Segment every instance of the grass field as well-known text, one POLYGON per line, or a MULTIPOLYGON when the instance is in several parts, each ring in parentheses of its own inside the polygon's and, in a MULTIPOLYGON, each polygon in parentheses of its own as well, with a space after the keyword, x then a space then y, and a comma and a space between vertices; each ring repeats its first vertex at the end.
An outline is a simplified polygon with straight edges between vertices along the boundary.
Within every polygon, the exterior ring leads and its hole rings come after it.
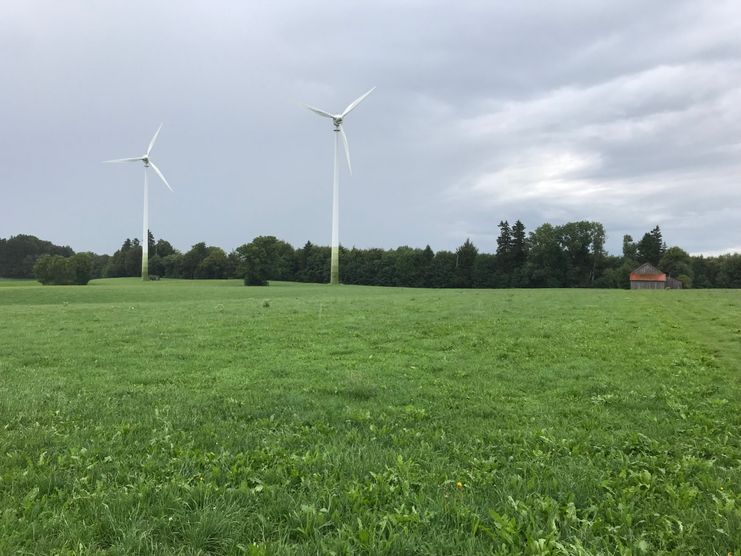
POLYGON ((282 284, 247 289, 238 282, 163 281, 144 284, 135 279, 98 280, 85 287, 43 287, 33 282, 0 281, 0 554, 204 554, 348 554, 739 554, 741 547, 741 291, 425 290, 282 284))

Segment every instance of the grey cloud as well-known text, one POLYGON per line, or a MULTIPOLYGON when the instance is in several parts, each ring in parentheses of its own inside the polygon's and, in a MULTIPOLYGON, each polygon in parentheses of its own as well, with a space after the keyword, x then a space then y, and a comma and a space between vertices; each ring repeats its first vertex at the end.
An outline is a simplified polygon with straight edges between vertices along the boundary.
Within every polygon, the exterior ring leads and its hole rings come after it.
POLYGON ((332 137, 327 124, 300 106, 301 101, 336 110, 375 84, 379 88, 347 122, 355 175, 342 177, 340 238, 345 245, 393 247, 402 244, 453 249, 469 236, 484 250, 494 249, 498 220, 521 218, 531 229, 545 221, 599 219, 607 225, 610 250, 618 250, 622 233, 640 234, 659 223, 667 240, 696 252, 741 246, 739 198, 741 8, 734 2, 519 2, 297 2, 118 2, 100 3, 9 0, 0 7, 0 49, 13 54, 0 59, 5 85, 0 91, 0 236, 29 232, 82 249, 112 252, 124 238, 140 234, 141 180, 139 169, 101 166, 99 160, 137 154, 161 120, 165 122, 155 158, 177 191, 152 190, 151 229, 183 250, 201 239, 231 249, 259 234, 275 234, 295 244, 329 241, 332 137), (721 238, 711 224, 722 225, 721 238))

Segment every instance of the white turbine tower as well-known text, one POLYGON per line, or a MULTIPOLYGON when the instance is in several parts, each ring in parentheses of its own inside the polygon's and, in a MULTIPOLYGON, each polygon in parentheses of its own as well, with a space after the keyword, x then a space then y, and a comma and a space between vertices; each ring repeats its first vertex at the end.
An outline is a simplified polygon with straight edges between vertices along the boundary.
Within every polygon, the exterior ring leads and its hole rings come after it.
POLYGON ((332 114, 320 109, 307 105, 307 108, 321 116, 329 118, 333 120, 335 134, 334 153, 333 196, 332 225, 331 260, 330 277, 330 284, 335 285, 339 283, 339 233, 338 229, 339 211, 339 166, 338 161, 339 141, 341 136, 344 146, 349 173, 352 174, 348 141, 342 125, 344 118, 368 96, 375 88, 374 87, 355 100, 340 114, 332 114))
POLYGON ((162 126, 161 123, 149 144, 148 148, 145 155, 138 157, 119 159, 104 161, 104 163, 110 163, 133 162, 140 161, 144 163, 144 196, 143 215, 142 254, 142 280, 149 280, 148 263, 148 239, 149 235, 148 214, 148 168, 151 166, 170 191, 174 191, 169 184, 162 173, 150 158, 150 154, 162 126))

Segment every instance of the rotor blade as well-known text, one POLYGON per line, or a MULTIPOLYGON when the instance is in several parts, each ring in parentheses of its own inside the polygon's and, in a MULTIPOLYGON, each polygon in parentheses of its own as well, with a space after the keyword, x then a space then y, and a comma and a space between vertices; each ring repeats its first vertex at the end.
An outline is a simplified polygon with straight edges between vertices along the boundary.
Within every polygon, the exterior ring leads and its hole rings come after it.
POLYGON ((342 126, 340 124, 339 129, 343 141, 344 147, 345 152, 348 165, 349 172, 352 176, 352 171, 349 150, 349 146, 348 141, 346 135, 342 126))
POLYGON ((102 161, 102 163, 117 163, 135 161, 141 161, 145 158, 143 157, 137 157, 133 158, 130 158, 118 159, 102 161))
POLYGON ((341 115, 342 119, 347 115, 365 99, 368 95, 374 91, 376 87, 374 87, 357 99, 350 104, 344 111, 341 115))
POLYGON ((149 144, 147 151, 147 155, 149 155, 151 150, 153 147, 160 131, 162 127, 163 123, 161 123, 149 144))
POLYGON ((309 105, 305 105, 308 109, 322 116, 329 118, 334 119, 333 115, 327 112, 309 105))
POLYGON ((154 163, 150 160, 149 162, 150 166, 154 169, 157 174, 172 193, 174 191, 167 181, 162 173, 154 163))

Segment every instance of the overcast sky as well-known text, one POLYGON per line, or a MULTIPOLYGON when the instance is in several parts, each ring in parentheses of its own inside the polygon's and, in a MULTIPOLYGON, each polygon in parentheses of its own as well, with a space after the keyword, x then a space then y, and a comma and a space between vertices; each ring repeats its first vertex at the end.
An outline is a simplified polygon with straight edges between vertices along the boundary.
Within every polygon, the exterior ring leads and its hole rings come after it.
POLYGON ((391 248, 401 245, 453 250, 469 237, 483 252, 495 251, 499 220, 522 220, 529 231, 542 224, 594 219, 606 225, 609 252, 620 254, 623 233, 639 238, 658 223, 667 242, 697 254, 741 251, 741 3, 736 0, 691 1, 671 0, 468 2, 422 0, 324 1, 157 1, 3 0, 0 4, 0 238, 26 232, 80 250, 113 253, 127 237, 141 237, 143 170, 140 164, 106 165, 101 160, 142 155, 159 123, 165 122, 152 156, 176 192, 150 178, 150 229, 183 251, 200 240, 230 250, 258 235, 274 235, 298 247, 307 242, 330 244, 333 134, 331 122, 303 108, 302 101, 335 113, 374 85, 378 88, 346 119, 354 176, 341 165, 340 240, 346 246, 391 248))

